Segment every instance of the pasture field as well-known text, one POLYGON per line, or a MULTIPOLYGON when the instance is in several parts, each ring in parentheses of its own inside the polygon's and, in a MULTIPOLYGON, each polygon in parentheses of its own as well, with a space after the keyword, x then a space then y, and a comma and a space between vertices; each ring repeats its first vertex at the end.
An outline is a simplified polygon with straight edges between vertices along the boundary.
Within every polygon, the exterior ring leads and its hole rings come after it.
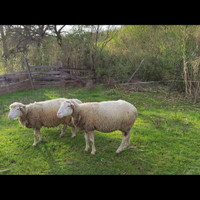
POLYGON ((121 88, 110 89, 106 89, 99 85, 92 90, 86 90, 84 87, 63 89, 64 88, 43 88, 35 90, 28 90, 20 91, 0 96, 0 174, 41 174, 51 175, 72 174, 103 174, 112 175, 119 174, 123 175, 134 174, 200 174, 200 105, 187 103, 177 100, 175 92, 169 98, 166 91, 154 92, 128 92, 121 88), (103 133, 95 131, 95 138, 96 154, 91 157, 91 143, 89 151, 84 153, 85 143, 84 135, 78 130, 75 138, 71 138, 71 127, 68 128, 64 137, 59 139, 60 131, 56 128, 42 128, 41 133, 43 137, 43 141, 39 142, 36 147, 32 146, 34 138, 32 129, 23 128, 21 124, 16 120, 8 120, 9 105, 14 102, 21 102, 25 104, 33 103, 35 101, 43 101, 61 97, 70 98, 77 98, 84 102, 93 101, 102 101, 123 99, 133 104, 138 109, 138 116, 131 130, 130 143, 129 148, 116 155, 116 151, 120 144, 123 136, 119 130, 111 133, 103 133), (1 170, 10 169, 7 171, 1 171, 1 170))

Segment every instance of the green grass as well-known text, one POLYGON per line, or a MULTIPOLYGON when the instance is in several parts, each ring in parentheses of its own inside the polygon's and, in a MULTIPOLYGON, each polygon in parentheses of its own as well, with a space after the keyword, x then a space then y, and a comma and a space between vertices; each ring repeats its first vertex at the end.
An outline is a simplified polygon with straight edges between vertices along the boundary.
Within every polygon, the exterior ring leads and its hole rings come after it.
POLYGON ((87 91, 84 87, 67 89, 57 88, 50 88, 20 91, 0 96, 0 171, 6 169, 11 169, 5 172, 0 172, 0 174, 200 174, 200 122, 199 105, 195 105, 176 100, 175 95, 167 98, 165 93, 135 92, 126 92, 122 89, 115 89, 107 90, 97 85, 93 91, 87 91), (111 133, 102 133, 95 130, 95 138, 96 154, 91 157, 91 144, 89 151, 84 153, 85 143, 84 135, 77 131, 77 136, 71 140, 71 128, 68 128, 64 137, 59 139, 60 130, 56 128, 42 128, 41 133, 44 139, 36 147, 32 146, 34 138, 32 129, 23 128, 17 120, 8 120, 9 105, 14 102, 21 102, 25 104, 31 103, 35 101, 40 101, 52 99, 61 97, 76 98, 84 102, 93 101, 99 101, 123 99, 133 104, 138 109, 138 116, 134 125, 131 130, 130 147, 119 154, 115 153, 120 144, 123 136, 119 130, 111 133))

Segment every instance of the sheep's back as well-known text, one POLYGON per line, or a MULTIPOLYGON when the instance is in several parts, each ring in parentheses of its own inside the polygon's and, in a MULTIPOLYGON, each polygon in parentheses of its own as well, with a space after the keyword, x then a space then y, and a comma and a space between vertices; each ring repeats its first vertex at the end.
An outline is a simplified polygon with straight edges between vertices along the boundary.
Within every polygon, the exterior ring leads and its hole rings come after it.
POLYGON ((31 104, 27 106, 28 108, 27 118, 30 124, 29 126, 40 128, 43 126, 46 127, 54 127, 59 125, 60 124, 65 123, 69 121, 70 117, 66 117, 60 118, 57 117, 57 112, 63 99, 62 98, 60 99, 50 100, 42 102, 38 102, 31 104))
POLYGON ((119 101, 108 101, 97 103, 89 103, 81 104, 81 111, 82 121, 82 125, 84 124, 85 129, 90 130, 94 129, 103 132, 111 132, 117 130, 126 131, 130 129, 134 123, 137 116, 137 111, 135 107, 131 104, 127 102, 122 100, 117 100, 119 101))

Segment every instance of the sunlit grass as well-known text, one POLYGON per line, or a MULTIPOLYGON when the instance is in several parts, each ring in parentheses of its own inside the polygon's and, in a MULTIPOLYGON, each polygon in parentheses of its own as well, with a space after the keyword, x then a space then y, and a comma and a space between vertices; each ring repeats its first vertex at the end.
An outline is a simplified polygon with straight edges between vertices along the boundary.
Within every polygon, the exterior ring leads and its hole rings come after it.
POLYGON ((0 96, 0 118, 1 122, 0 127, 0 171, 6 169, 11 169, 5 172, 0 172, 0 174, 200 174, 200 158, 200 138, 199 134, 200 124, 199 105, 186 104, 182 101, 177 101, 173 96, 166 98, 166 93, 134 92, 126 92, 122 89, 115 89, 107 90, 97 84, 94 90, 89 91, 82 87, 78 88, 65 89, 59 88, 43 88, 35 90, 30 90, 20 91, 0 96), (21 102, 25 104, 52 99, 61 97, 70 98, 77 98, 84 102, 101 101, 123 99, 133 104, 138 109, 138 116, 134 125, 131 130, 130 145, 128 149, 118 154, 115 153, 121 142, 122 136, 121 131, 115 131, 111 133, 102 133, 95 130, 95 144, 97 151, 93 157, 90 155, 91 151, 91 145, 88 152, 84 153, 85 141, 83 134, 77 130, 77 136, 71 140, 71 128, 68 128, 64 137, 59 139, 60 130, 56 128, 42 128, 41 133, 44 139, 35 147, 32 146, 33 142, 33 130, 24 128, 19 124, 18 120, 8 120, 9 105, 14 102, 21 102))

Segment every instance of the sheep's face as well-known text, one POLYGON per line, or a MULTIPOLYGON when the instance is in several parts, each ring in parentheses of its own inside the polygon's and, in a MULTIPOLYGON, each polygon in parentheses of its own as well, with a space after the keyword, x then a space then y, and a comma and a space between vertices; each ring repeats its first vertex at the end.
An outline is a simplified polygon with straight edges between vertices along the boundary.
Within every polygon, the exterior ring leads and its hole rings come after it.
POLYGON ((11 104, 10 107, 10 111, 8 117, 10 120, 14 119, 23 115, 23 111, 25 111, 25 108, 26 106, 20 103, 20 104, 13 103, 15 104, 11 104))
POLYGON ((62 117, 71 115, 73 113, 73 109, 74 105, 71 101, 66 101, 62 102, 59 109, 57 113, 57 117, 62 118, 62 117))

